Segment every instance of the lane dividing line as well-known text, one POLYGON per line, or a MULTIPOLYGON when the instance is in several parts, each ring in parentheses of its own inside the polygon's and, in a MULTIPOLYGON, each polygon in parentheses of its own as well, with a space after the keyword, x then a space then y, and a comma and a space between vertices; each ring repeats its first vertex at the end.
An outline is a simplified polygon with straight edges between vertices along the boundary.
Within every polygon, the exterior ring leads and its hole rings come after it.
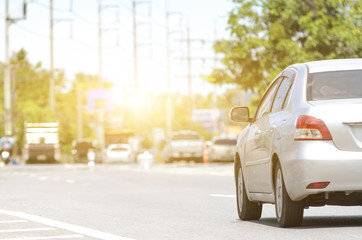
POLYGON ((0 233, 7 233, 24 232, 29 232, 40 231, 44 231, 55 230, 55 228, 51 228, 49 227, 47 228, 34 228, 12 229, 0 230, 0 233))
POLYGON ((236 198, 236 196, 235 195, 231 195, 219 194, 209 194, 209 196, 213 197, 228 198, 236 198))
POLYGON ((5 214, 11 216, 16 217, 27 220, 32 222, 36 222, 42 224, 60 229, 61 229, 91 237, 103 240, 133 240, 130 238, 128 238, 111 234, 88 228, 75 225, 62 222, 38 216, 25 213, 21 212, 4 210, 5 209, 0 209, 0 214, 5 214))
POLYGON ((0 224, 7 223, 24 223, 29 221, 23 220, 2 220, 4 221, 0 221, 0 224))
POLYGON ((72 234, 74 235, 61 235, 57 236, 41 237, 32 237, 14 238, 4 238, 0 239, 1 240, 40 240, 57 239, 65 239, 78 238, 82 238, 85 236, 77 234, 72 234))

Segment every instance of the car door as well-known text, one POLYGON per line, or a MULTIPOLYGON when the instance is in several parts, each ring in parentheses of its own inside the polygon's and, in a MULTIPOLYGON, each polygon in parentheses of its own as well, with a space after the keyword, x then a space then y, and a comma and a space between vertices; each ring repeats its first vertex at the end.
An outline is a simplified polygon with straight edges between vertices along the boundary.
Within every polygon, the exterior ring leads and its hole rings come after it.
POLYGON ((246 179, 245 181, 248 187, 249 192, 265 192, 267 188, 267 185, 265 185, 268 176, 263 175, 269 163, 267 158, 263 158, 263 156, 260 152, 266 147, 267 132, 265 132, 268 128, 269 118, 268 118, 275 94, 278 88, 279 83, 281 78, 279 76, 270 86, 267 90, 259 104, 252 122, 251 122, 249 129, 247 140, 245 147, 245 170, 246 179))
POLYGON ((273 191, 273 179, 271 167, 272 167, 272 157, 274 152, 281 152, 282 145, 281 142, 282 130, 287 121, 291 114, 285 111, 285 109, 289 99, 296 72, 292 70, 286 70, 281 77, 281 81, 279 85, 272 104, 271 110, 264 119, 260 134, 262 137, 261 145, 258 152, 259 156, 259 161, 266 162, 260 166, 259 173, 263 177, 260 182, 258 187, 258 191, 270 193, 273 191))

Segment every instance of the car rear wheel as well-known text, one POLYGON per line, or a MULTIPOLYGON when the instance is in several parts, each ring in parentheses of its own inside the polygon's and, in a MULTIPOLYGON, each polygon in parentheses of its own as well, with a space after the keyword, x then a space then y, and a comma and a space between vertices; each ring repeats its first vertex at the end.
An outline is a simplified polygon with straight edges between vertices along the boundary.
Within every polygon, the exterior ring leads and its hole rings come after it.
POLYGON ((291 200, 286 190, 283 177, 281 168, 279 163, 277 163, 275 174, 275 207, 277 220, 281 228, 282 227, 292 227, 301 225, 303 220, 303 216, 304 208, 303 201, 295 201, 291 200))
POLYGON ((237 202, 237 207, 239 218, 242 220, 256 220, 260 219, 262 211, 262 204, 257 202, 252 202, 248 200, 247 194, 245 190, 245 185, 243 179, 241 167, 238 168, 237 177, 237 184, 236 188, 237 202))

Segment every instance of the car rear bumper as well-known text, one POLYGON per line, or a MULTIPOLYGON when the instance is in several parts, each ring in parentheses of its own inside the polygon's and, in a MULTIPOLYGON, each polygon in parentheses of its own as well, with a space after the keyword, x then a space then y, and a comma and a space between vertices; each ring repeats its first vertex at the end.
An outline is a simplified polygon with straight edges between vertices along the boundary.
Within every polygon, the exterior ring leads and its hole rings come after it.
POLYGON ((210 154, 209 159, 211 161, 234 161, 234 156, 235 156, 234 152, 233 154, 222 154, 212 153, 214 154, 210 154))
POLYGON ((294 143, 297 145, 296 151, 283 153, 281 162, 284 179, 288 193, 292 200, 300 200, 312 194, 327 192, 345 192, 348 194, 357 191, 362 191, 362 152, 342 151, 336 148, 332 141, 302 141, 294 143), (330 182, 328 186, 322 189, 307 189, 308 185, 315 182, 330 182))
POLYGON ((107 157, 107 163, 115 163, 119 162, 128 163, 135 161, 130 157, 107 157))
POLYGON ((203 152, 201 151, 199 152, 173 152, 171 157, 175 159, 179 159, 194 158, 199 158, 203 157, 203 152))

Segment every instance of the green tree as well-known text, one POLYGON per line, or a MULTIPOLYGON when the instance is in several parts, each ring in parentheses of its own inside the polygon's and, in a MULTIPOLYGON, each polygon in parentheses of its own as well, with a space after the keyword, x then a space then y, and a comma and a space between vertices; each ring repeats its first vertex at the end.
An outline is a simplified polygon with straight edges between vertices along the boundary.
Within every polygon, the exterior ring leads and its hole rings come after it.
MULTIPOLYGON (((15 132, 21 148, 23 139, 24 122, 51 122, 58 121, 60 124, 60 140, 63 146, 70 145, 76 134, 76 122, 73 117, 76 116, 76 97, 73 91, 63 93, 65 80, 63 72, 58 70, 54 72, 56 91, 56 110, 54 114, 49 107, 49 84, 50 72, 42 68, 41 63, 33 64, 28 60, 26 51, 22 49, 12 54, 10 62, 12 67, 11 69, 13 92, 12 91, 13 107, 13 121, 15 128, 15 132)), ((0 103, 3 107, 3 68, 0 68, 0 103)), ((3 124, 0 125, 0 135, 4 134, 3 124)), ((1 109, 2 118, 3 120, 3 109, 1 109)))
POLYGON ((297 0, 232 0, 236 5, 229 15, 228 26, 232 40, 217 42, 214 46, 215 51, 223 55, 222 63, 226 66, 222 69, 214 69, 211 75, 207 78, 210 82, 219 83, 238 83, 245 91, 249 89, 263 91, 273 78, 283 69, 289 65, 294 63, 325 59, 346 58, 353 58, 362 56, 362 14, 362 1, 356 0, 307 0, 303 1, 297 0))

